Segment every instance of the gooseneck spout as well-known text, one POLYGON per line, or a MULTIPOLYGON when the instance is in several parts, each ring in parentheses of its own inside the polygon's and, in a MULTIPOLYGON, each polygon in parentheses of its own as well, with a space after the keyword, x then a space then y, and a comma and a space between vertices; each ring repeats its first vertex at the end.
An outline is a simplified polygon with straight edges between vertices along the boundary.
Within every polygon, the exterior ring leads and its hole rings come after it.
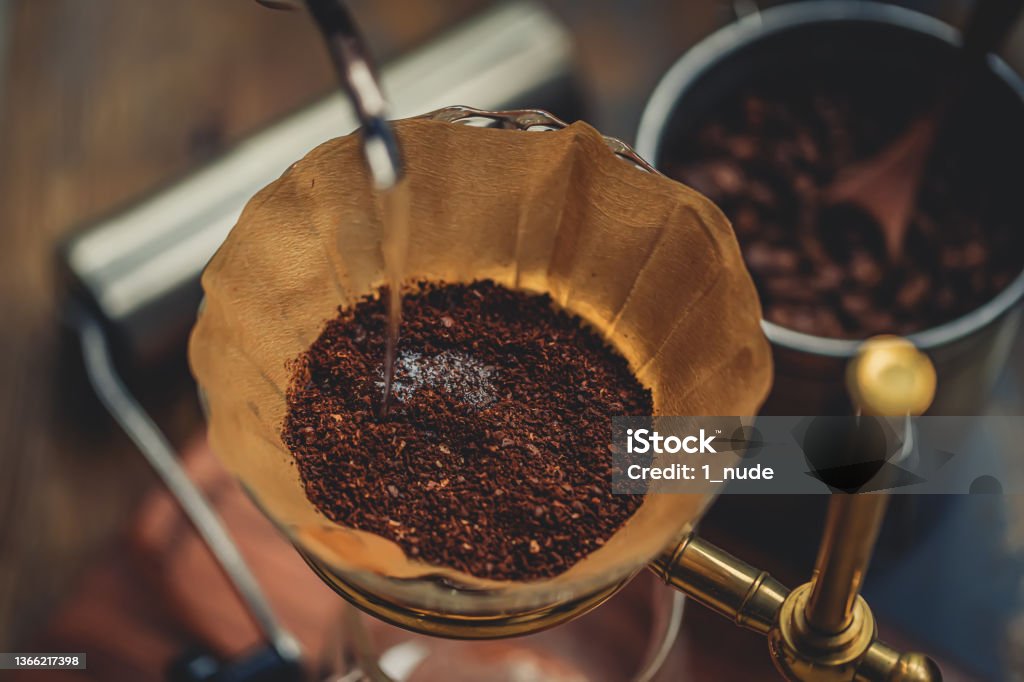
POLYGON ((361 125, 364 153, 376 190, 389 190, 398 183, 402 175, 402 160, 396 137, 388 118, 388 106, 381 87, 376 69, 356 24, 341 0, 305 0, 308 10, 321 31, 328 47, 329 54, 340 80, 350 97, 361 125))

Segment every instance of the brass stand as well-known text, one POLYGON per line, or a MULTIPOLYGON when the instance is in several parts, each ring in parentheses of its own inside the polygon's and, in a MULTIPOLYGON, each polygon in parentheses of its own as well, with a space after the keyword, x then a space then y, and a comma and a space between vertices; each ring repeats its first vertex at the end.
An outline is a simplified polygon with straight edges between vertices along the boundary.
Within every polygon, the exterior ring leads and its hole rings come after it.
MULTIPOLYGON (((811 624, 809 603, 814 584, 824 574, 819 574, 810 582, 790 591, 769 575, 691 534, 675 550, 664 554, 651 564, 651 569, 668 584, 739 625, 768 636, 770 652, 781 675, 786 680, 824 682, 835 680, 885 682, 924 682, 941 680, 941 673, 935 663, 920 653, 901 654, 877 639, 874 619, 867 604, 851 584, 842 596, 845 603, 852 604, 846 627, 834 632, 818 630, 811 624)), ((829 553, 824 545, 822 555, 829 553)))
MULTIPOLYGON (((651 568, 669 584, 737 623, 768 636, 770 651, 778 671, 786 680, 815 681, 941 681, 941 673, 934 661, 919 653, 901 654, 878 640, 872 611, 859 594, 888 501, 888 494, 833 494, 812 580, 789 592, 771 577, 695 537, 686 538, 677 548, 656 560, 651 568)), ((935 389, 935 373, 930 361, 906 340, 894 337, 879 337, 866 342, 847 372, 849 388, 863 416, 903 416, 922 413, 930 403, 935 389)))
MULTIPOLYGON (((784 679, 796 681, 927 682, 942 680, 937 664, 921 653, 900 653, 878 640, 874 616, 859 593, 888 501, 888 494, 833 494, 812 580, 791 591, 767 574, 692 534, 652 562, 650 567, 663 581, 739 625, 767 636, 774 663, 784 679)), ((369 614, 411 630, 439 637, 482 639, 526 634, 558 625, 599 605, 623 586, 624 582, 579 599, 521 613, 453 616, 403 607, 359 589, 304 555, 321 577, 338 593, 369 614)), ((880 336, 865 343, 859 356, 851 363, 848 376, 851 391, 863 415, 902 416, 924 412, 934 395, 935 375, 930 361, 905 339, 880 336)))

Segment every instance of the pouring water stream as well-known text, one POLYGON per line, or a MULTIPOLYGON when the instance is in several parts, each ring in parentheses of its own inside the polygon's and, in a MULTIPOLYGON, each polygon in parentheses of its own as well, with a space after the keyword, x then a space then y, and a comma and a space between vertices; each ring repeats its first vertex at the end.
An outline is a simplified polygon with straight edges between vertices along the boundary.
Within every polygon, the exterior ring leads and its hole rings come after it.
MULTIPOLYGON (((350 97, 360 122, 364 154, 380 204, 383 231, 382 252, 388 289, 388 312, 383 391, 377 417, 386 418, 392 393, 402 312, 401 286, 406 267, 408 248, 410 195, 403 174, 402 158, 394 131, 388 119, 388 107, 375 68, 357 27, 342 0, 304 0, 307 8, 322 33, 339 80, 350 97)), ((261 4, 274 9, 298 9, 294 0, 256 0, 261 4)))

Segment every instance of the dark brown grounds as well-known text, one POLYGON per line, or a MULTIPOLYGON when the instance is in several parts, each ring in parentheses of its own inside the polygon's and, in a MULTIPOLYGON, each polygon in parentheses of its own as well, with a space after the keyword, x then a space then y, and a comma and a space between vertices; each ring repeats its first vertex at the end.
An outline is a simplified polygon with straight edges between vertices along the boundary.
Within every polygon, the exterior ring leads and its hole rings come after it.
POLYGON ((926 83, 923 76, 830 68, 770 76, 721 102, 710 115, 665 150, 665 171, 713 199, 732 221, 769 320, 795 330, 829 337, 862 338, 880 333, 911 333, 955 319, 979 307, 1005 288, 1024 269, 1024 245, 1019 198, 1024 182, 1024 148, 1018 103, 982 100, 974 90, 947 116, 920 189, 919 204, 909 226, 902 262, 890 262, 879 225, 857 205, 828 206, 822 196, 839 172, 881 152, 916 119, 933 111, 943 86, 926 83))
POLYGON ((612 458, 609 448, 611 415, 651 415, 652 397, 631 374, 625 361, 575 318, 553 308, 549 298, 510 291, 487 281, 468 285, 423 285, 405 295, 395 383, 388 419, 379 422, 375 415, 382 384, 386 306, 380 298, 367 298, 329 322, 315 344, 297 360, 282 437, 292 451, 309 499, 332 521, 390 538, 413 557, 482 577, 501 580, 530 580, 558 575, 605 542, 641 504, 642 496, 611 494, 612 458))

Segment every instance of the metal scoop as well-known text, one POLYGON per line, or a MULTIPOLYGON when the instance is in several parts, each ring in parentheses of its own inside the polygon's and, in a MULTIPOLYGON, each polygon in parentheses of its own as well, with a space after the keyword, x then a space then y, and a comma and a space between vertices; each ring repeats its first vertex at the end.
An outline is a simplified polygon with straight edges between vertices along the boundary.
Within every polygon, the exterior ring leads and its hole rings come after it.
POLYGON ((890 259, 895 262, 901 260, 905 237, 916 203, 919 186, 937 136, 948 117, 954 101, 962 95, 977 64, 983 63, 988 54, 1003 42, 1022 6, 1024 0, 978 0, 969 20, 964 34, 961 66, 953 75, 953 87, 949 88, 932 111, 912 123, 905 133, 874 157, 852 167, 840 174, 825 192, 825 200, 827 204, 848 203, 857 205, 874 217, 881 227, 890 259))

